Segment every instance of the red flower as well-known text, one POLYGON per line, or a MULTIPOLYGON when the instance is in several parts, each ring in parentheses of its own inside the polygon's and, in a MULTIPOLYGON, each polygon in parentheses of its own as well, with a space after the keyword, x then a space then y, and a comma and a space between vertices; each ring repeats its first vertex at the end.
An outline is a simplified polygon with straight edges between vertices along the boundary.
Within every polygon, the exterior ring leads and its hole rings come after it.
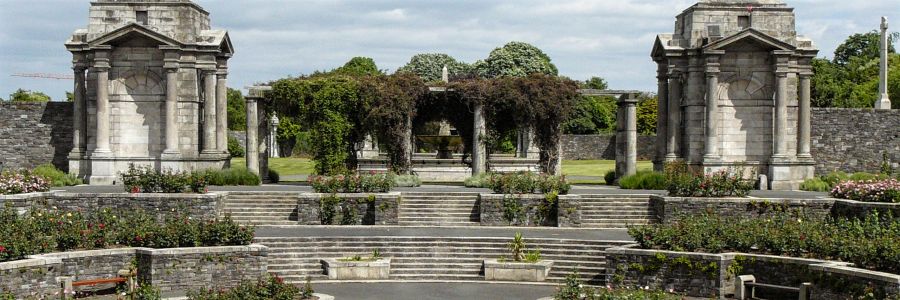
POLYGON ((131 193, 139 193, 140 191, 140 190, 137 186, 133 186, 131 189, 131 193))
POLYGON ((5 250, 7 249, 3 246, 0 246, 0 253, 7 251, 5 250))
POLYGON ((137 236, 136 235, 135 240, 139 242, 142 241, 142 237, 141 236, 137 236))
POLYGON ((105 224, 101 223, 98 225, 99 230, 100 229, 104 229, 105 228, 105 224))

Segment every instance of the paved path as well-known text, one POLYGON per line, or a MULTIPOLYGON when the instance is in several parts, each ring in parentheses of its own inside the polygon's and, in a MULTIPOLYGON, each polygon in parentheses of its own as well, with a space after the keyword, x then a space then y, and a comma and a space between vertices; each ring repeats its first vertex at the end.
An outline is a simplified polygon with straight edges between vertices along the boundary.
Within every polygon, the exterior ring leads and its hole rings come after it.
POLYGON ((571 229, 559 228, 469 227, 448 228, 444 227, 408 227, 386 226, 262 226, 256 228, 256 236, 261 237, 297 237, 320 236, 411 236, 415 237, 423 236, 458 237, 511 237, 517 232, 521 232, 526 238, 549 238, 618 241, 632 241, 626 230, 571 229))
POLYGON ((480 283, 335 283, 331 284, 317 283, 312 286, 316 292, 331 295, 338 299, 358 300, 373 299, 382 300, 386 299, 399 300, 478 299, 505 300, 531 300, 551 296, 556 292, 556 287, 544 285, 527 285, 480 283))

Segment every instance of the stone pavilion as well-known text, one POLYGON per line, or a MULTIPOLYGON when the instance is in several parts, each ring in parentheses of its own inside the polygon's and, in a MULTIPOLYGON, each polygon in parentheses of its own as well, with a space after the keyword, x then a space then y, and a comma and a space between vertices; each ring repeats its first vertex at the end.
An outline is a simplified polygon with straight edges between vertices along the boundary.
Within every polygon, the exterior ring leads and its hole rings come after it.
POLYGON ((70 171, 93 185, 114 184, 118 173, 126 169, 129 164, 148 165, 158 169, 184 170, 222 168, 228 163, 226 94, 227 62, 234 52, 227 31, 211 29, 208 11, 188 0, 95 0, 90 4, 88 29, 77 29, 65 45, 72 54, 75 83, 73 150, 70 155, 70 171))
POLYGON ((812 41, 797 35, 793 9, 780 0, 702 0, 677 16, 674 34, 659 34, 652 49, 652 58, 658 64, 659 112, 656 168, 666 161, 682 160, 693 166, 702 167, 706 173, 743 165, 768 179, 760 184, 778 190, 797 189, 802 181, 814 176, 814 161, 810 151, 810 78, 812 74, 811 60, 819 53, 812 41))

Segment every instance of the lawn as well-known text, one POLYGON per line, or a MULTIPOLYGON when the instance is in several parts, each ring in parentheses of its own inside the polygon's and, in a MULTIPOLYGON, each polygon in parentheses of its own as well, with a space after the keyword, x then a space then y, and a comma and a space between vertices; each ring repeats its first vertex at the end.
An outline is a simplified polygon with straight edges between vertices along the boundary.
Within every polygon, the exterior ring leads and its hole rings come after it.
MULTIPOLYGON (((606 173, 615 169, 615 161, 609 160, 565 160, 562 169, 567 176, 576 177, 570 179, 573 183, 580 184, 604 184, 603 177, 606 173)), ((313 173, 313 162, 306 158, 269 158, 269 167, 278 172, 281 177, 290 176, 307 175, 313 173)), ((232 158, 232 167, 241 168, 245 166, 245 158, 232 158)), ((652 169, 652 163, 648 161, 638 161, 638 170, 652 169)))

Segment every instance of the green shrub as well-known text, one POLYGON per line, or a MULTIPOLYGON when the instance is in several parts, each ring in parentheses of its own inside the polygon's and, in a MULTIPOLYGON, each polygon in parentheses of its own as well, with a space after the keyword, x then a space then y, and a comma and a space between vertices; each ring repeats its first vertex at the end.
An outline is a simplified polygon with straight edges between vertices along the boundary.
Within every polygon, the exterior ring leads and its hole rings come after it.
POLYGON ((371 172, 367 174, 343 174, 332 176, 310 176, 308 180, 314 191, 318 193, 363 193, 378 192, 385 193, 390 191, 395 186, 395 175, 388 173, 382 174, 371 172))
POLYGON ((245 150, 237 139, 231 136, 228 136, 228 144, 227 142, 228 151, 232 157, 244 157, 245 155, 245 150))
POLYGON ((422 181, 420 179, 417 175, 399 175, 395 177, 395 187, 418 187, 422 185, 422 181))
POLYGON ((34 169, 33 172, 34 175, 41 176, 49 180, 52 186, 57 187, 72 186, 82 184, 82 181, 73 175, 69 175, 62 171, 57 169, 56 167, 51 164, 43 164, 34 169))
POLYGON ((473 188, 488 188, 490 180, 492 174, 488 173, 482 173, 465 179, 464 184, 466 187, 473 188))
POLYGON ((126 192, 137 193, 183 193, 188 190, 193 193, 205 193, 208 182, 208 178, 200 175, 186 172, 177 172, 170 170, 157 171, 149 166, 142 166, 138 167, 131 163, 125 172, 119 174, 121 181, 126 192))
POLYGON ((227 168, 229 169, 217 170, 209 170, 197 172, 200 174, 205 175, 208 180, 209 185, 218 186, 257 186, 261 184, 261 180, 259 176, 244 168, 227 168))
POLYGON ((853 263, 859 267, 883 272, 900 273, 900 244, 896 240, 900 233, 900 221, 890 216, 883 217, 876 213, 869 215, 864 219, 809 219, 792 212, 782 212, 766 218, 740 217, 726 217, 708 214, 685 216, 672 223, 633 227, 627 231, 634 238, 641 248, 690 252, 699 251, 714 253, 737 252, 782 255, 797 257, 837 260, 853 263))
POLYGON ((497 173, 491 174, 488 182, 488 186, 494 193, 503 194, 531 194, 539 191, 544 194, 554 192, 558 194, 567 194, 571 187, 565 176, 552 176, 545 174, 537 174, 530 172, 516 172, 514 173, 497 173))
POLYGON ((858 173, 854 173, 849 176, 849 180, 854 181, 867 181, 882 180, 889 179, 890 177, 886 175, 882 174, 874 174, 863 172, 856 172, 858 173))
POLYGON ((816 177, 818 178, 814 178, 806 180, 800 185, 800 190, 804 191, 819 192, 829 192, 833 186, 830 186, 824 181, 820 178, 816 177))
POLYGON ((744 169, 740 167, 735 169, 721 170, 705 176, 701 171, 691 171, 682 161, 681 163, 667 164, 665 176, 668 183, 668 192, 669 196, 678 197, 746 197, 755 186, 755 181, 746 179, 745 180, 744 169))
POLYGON ((47 178, 35 174, 28 170, 22 169, 23 170, 4 171, 0 172, 0 195, 20 194, 49 191, 50 187, 50 182, 47 178))
POLYGON ((268 171, 268 177, 270 182, 275 183, 279 183, 280 181, 280 174, 276 171, 273 169, 269 168, 268 171))
POLYGON ((580 280, 577 271, 566 276, 564 284, 557 288, 557 292, 554 296, 553 300, 678 300, 683 298, 673 294, 669 294, 661 291, 636 288, 637 289, 621 289, 615 290, 608 287, 595 288, 584 285, 580 280))
POLYGON ((161 293, 159 289, 147 283, 140 282, 137 287, 132 294, 132 299, 137 300, 161 300, 162 298, 161 293))
POLYGON ((843 181, 850 180, 850 175, 844 172, 836 171, 837 172, 832 172, 826 175, 821 176, 820 179, 826 183, 829 187, 833 187, 839 183, 843 181))
POLYGON ((299 287, 284 283, 283 279, 275 275, 271 274, 256 281, 245 281, 233 288, 228 290, 223 290, 211 288, 206 288, 190 291, 187 294, 188 299, 195 300, 228 300, 251 299, 284 300, 308 299, 301 297, 305 294, 299 287))
POLYGON ((619 181, 619 186, 624 189, 656 190, 664 190, 668 187, 665 174, 651 171, 640 171, 633 175, 623 177, 619 181))
POLYGON ((606 185, 611 185, 615 184, 616 177, 616 173, 613 169, 612 171, 608 171, 604 176, 604 180, 606 185))

